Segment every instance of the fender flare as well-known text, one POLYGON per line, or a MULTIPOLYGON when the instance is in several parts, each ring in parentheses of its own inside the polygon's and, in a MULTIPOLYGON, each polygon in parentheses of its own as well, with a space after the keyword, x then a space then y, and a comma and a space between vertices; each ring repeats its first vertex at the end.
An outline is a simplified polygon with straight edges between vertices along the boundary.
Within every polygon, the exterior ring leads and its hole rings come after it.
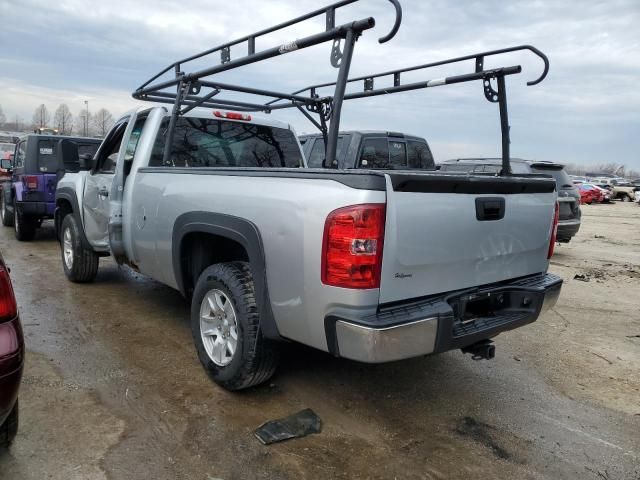
POLYGON ((190 233, 204 233, 216 235, 234 241, 243 246, 249 258, 256 294, 256 301, 260 318, 260 326, 265 337, 276 340, 281 339, 273 314, 268 290, 265 258, 263 244, 258 227, 254 223, 242 218, 224 214, 201 211, 196 211, 180 215, 175 221, 172 236, 172 258, 174 277, 179 290, 186 298, 187 294, 183 279, 182 263, 180 256, 181 244, 185 236, 190 233))
POLYGON ((61 238, 61 229, 63 218, 60 217, 60 209, 58 206, 58 200, 66 200, 72 205, 72 214, 75 218, 80 228, 80 238, 84 248, 91 250, 93 250, 93 248, 87 239, 84 231, 84 227, 80 213, 79 206, 75 191, 69 187, 65 187, 57 189, 55 199, 56 203, 56 207, 54 215, 55 227, 58 240, 61 238))

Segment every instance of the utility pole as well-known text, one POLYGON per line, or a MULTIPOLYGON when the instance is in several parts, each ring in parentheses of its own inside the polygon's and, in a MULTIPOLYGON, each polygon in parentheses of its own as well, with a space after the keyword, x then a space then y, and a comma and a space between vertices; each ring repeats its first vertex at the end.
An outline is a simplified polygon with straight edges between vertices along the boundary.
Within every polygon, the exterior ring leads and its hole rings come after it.
POLYGON ((85 125, 85 129, 84 136, 87 137, 88 137, 89 116, 88 100, 85 100, 84 102, 86 106, 85 125))

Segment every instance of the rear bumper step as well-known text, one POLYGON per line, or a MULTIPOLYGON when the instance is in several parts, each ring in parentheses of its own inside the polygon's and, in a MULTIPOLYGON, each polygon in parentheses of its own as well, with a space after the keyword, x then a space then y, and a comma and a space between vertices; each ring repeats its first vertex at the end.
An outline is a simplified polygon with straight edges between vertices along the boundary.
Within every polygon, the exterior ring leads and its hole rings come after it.
POLYGON ((502 332, 534 322, 538 316, 554 306, 560 294, 562 279, 555 275, 546 273, 461 291, 451 292, 437 296, 380 308, 376 314, 365 316, 326 316, 325 325, 329 350, 335 355, 367 363, 381 363, 467 347, 495 336, 502 332))

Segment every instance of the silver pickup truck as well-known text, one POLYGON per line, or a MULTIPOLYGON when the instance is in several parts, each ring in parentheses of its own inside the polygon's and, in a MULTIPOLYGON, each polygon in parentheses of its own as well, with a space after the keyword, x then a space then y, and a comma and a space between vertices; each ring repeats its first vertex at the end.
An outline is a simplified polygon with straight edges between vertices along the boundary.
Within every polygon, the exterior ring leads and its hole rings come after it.
MULTIPOLYGON (((160 74, 176 71, 175 79, 161 82, 159 74, 133 93, 137 99, 174 104, 171 110, 159 106, 126 114, 116 122, 93 159, 90 170, 65 174, 57 187, 55 216, 65 274, 73 282, 87 282, 95 279, 100 257, 107 256, 177 290, 191 300, 191 327, 198 357, 213 380, 229 390, 243 389, 269 379, 277 366, 278 341, 294 341, 352 360, 376 364, 460 348, 478 358, 491 358, 495 351, 490 339, 504 331, 528 324, 556 302, 563 281, 547 271, 554 244, 558 217, 555 181, 547 176, 510 174, 507 149, 501 176, 442 174, 434 171, 307 169, 298 139, 289 125, 256 117, 246 112, 293 107, 318 114, 326 143, 328 166, 335 160, 339 120, 351 51, 358 35, 374 25, 371 18, 336 27, 332 17, 339 3, 319 12, 327 15, 327 32, 256 53, 254 37, 245 37, 250 55, 231 61, 227 45, 173 64, 160 74), (288 94, 204 80, 219 71, 284 54, 332 39, 346 40, 335 93, 331 96, 288 94), (181 71, 185 62, 221 51, 221 65, 189 75, 181 71), (263 105, 219 97, 222 90, 276 98, 263 105), (329 109, 331 125, 327 132, 323 127, 329 109), (236 112, 222 111, 224 105, 233 106, 236 112)), ((495 100, 504 98, 504 76, 519 72, 519 66, 500 69, 426 82, 422 88, 474 80, 499 81, 495 100)), ((59 150, 64 165, 78 162, 74 144, 62 141, 59 150)), ((367 94, 387 94, 391 89, 374 90, 372 81, 365 85, 367 94)), ((500 110, 505 135, 506 104, 500 110)), ((489 56, 504 52, 497 50, 470 57, 489 56)))
POLYGON ((94 160, 93 170, 66 174, 58 184, 56 218, 61 240, 64 272, 71 281, 83 282, 95 279, 100 256, 113 255, 117 261, 178 290, 192 299, 192 334, 201 361, 216 381, 233 390, 265 381, 275 369, 277 339, 293 340, 344 357, 365 362, 384 362, 471 346, 505 331, 534 321, 541 311, 554 303, 560 289, 561 279, 547 272, 549 251, 553 243, 553 219, 556 194, 553 179, 457 176, 431 173, 307 170, 293 130, 274 121, 218 119, 212 115, 191 112, 179 120, 170 163, 163 163, 163 150, 169 115, 165 108, 157 107, 124 115, 107 135, 94 160))

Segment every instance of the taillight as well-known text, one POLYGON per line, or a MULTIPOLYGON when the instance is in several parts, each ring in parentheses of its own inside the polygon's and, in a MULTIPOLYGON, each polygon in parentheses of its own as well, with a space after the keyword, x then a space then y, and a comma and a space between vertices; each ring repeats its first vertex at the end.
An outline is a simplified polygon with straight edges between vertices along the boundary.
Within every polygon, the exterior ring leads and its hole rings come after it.
POLYGON ((380 288, 380 284, 385 218, 385 204, 362 204, 338 209, 329 214, 325 223, 322 254, 321 279, 324 284, 343 288, 362 289, 380 288))
POLYGON ((560 203, 556 202, 551 235, 550 241, 548 249, 548 260, 553 256, 556 240, 558 227, 559 215, 559 204, 560 203))
POLYGON ((213 113, 216 117, 236 120, 251 121, 252 117, 248 114, 239 113, 235 112, 227 112, 216 110, 213 113))
POLYGON ((23 177, 23 181, 25 185, 26 188, 30 190, 36 190, 38 187, 38 177, 36 176, 32 176, 28 175, 23 177))
POLYGON ((17 316, 17 307, 13 290, 9 275, 5 267, 0 266, 0 322, 11 320, 17 316))

